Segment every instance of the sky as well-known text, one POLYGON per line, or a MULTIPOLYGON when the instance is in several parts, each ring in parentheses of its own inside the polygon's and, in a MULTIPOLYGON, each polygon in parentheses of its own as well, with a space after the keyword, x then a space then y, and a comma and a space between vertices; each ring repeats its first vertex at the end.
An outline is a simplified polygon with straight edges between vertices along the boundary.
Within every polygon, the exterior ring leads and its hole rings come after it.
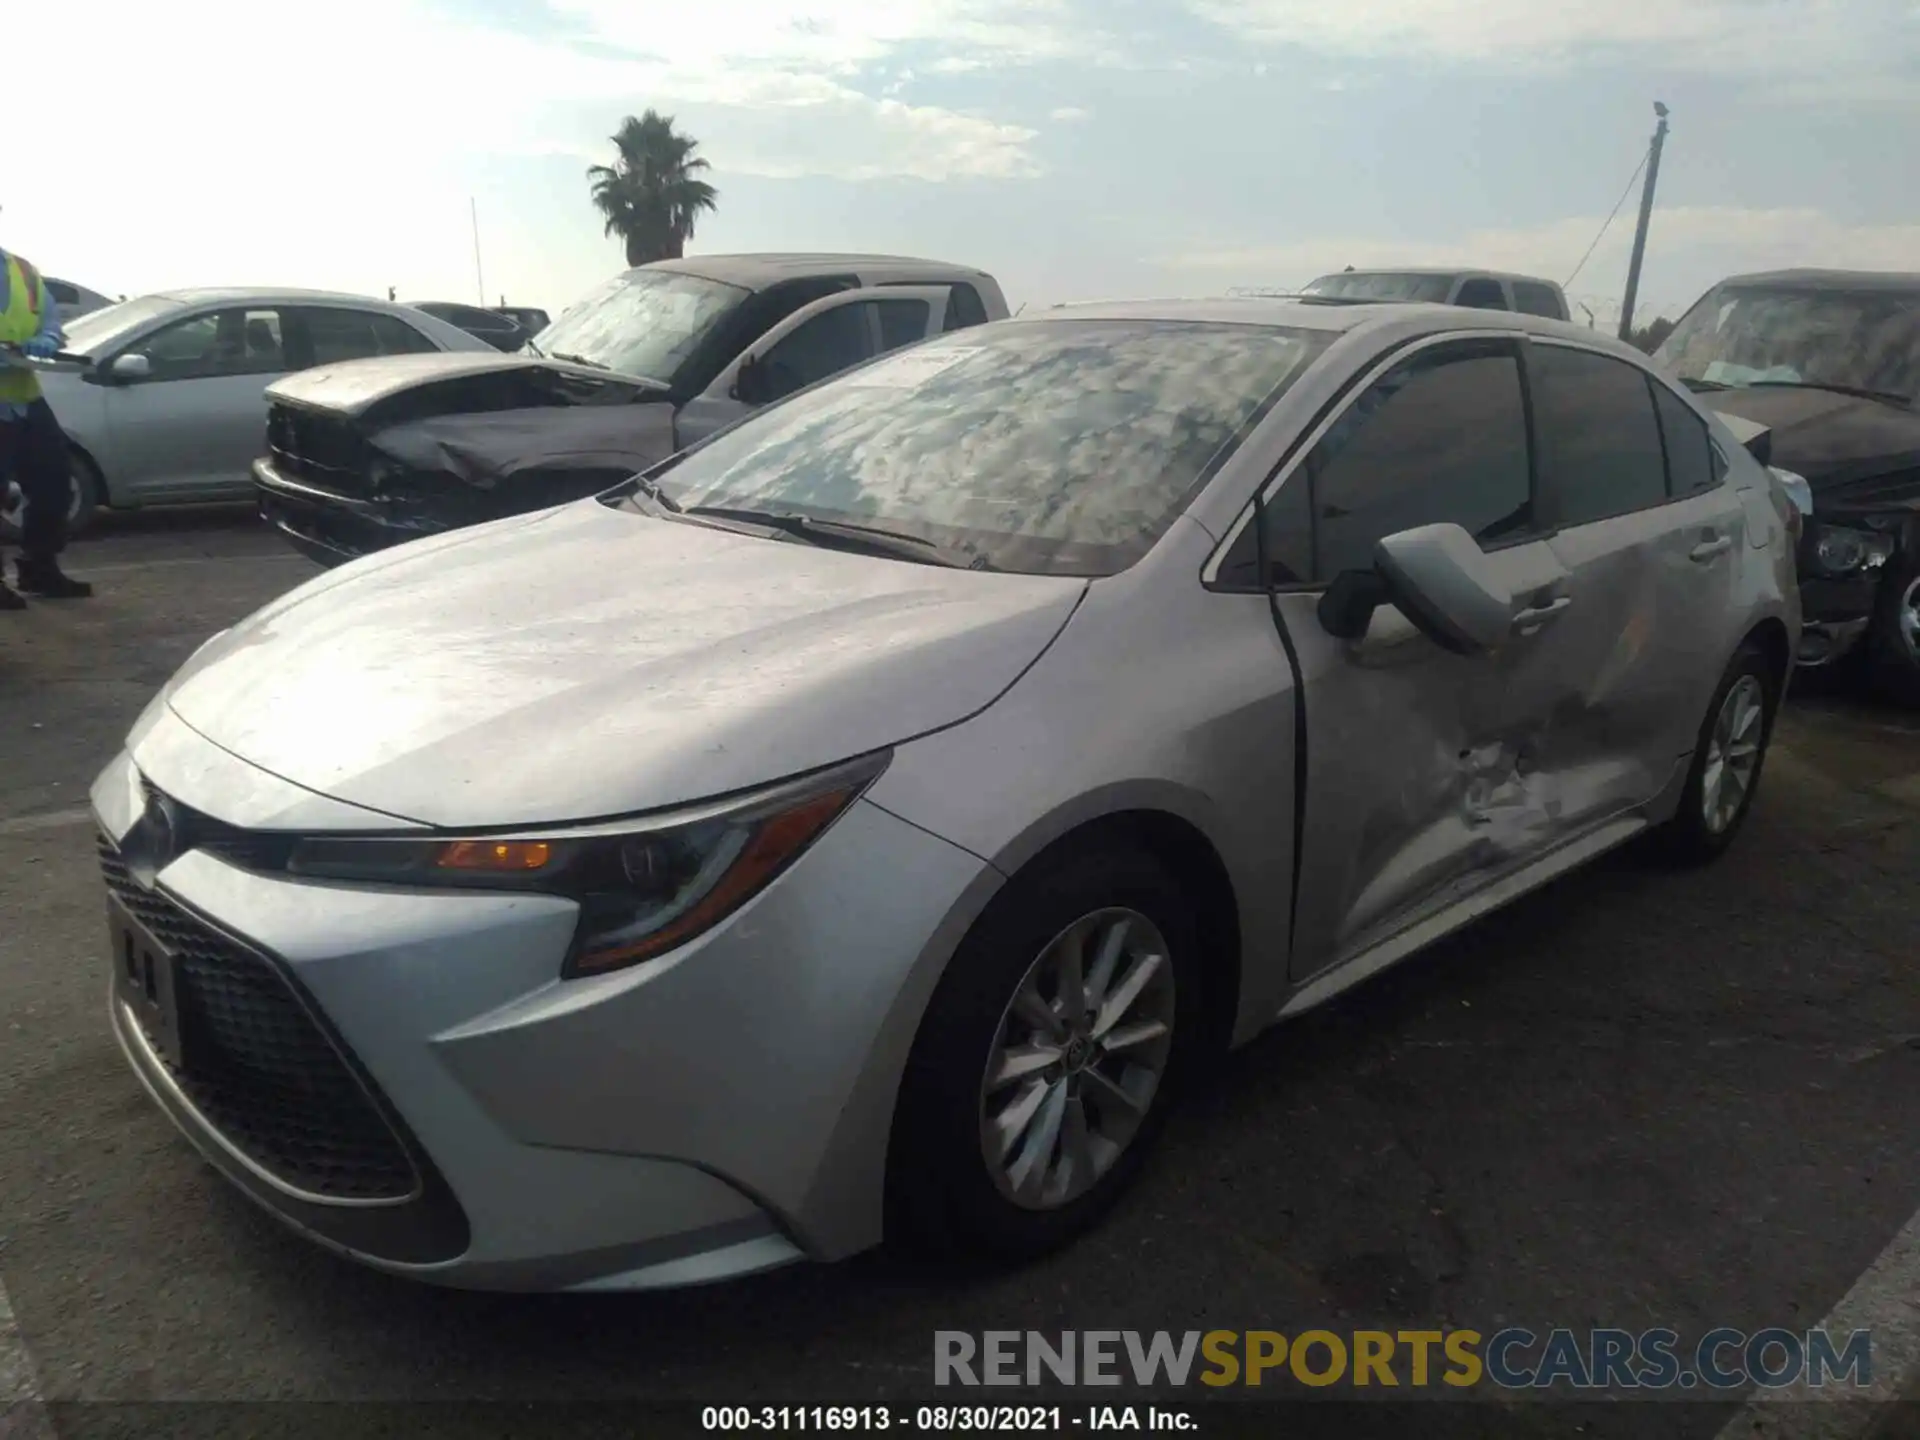
POLYGON ((331 0, 324 6, 276 0, 67 0, 39 12, 59 63, 9 69, 10 132, 0 150, 0 241, 55 274, 118 296, 192 284, 270 284, 562 308, 624 265, 589 201, 586 167, 607 159, 620 117, 655 106, 698 140, 720 195, 688 251, 882 250, 973 264, 998 275, 1012 305, 1293 287, 1344 265, 1474 264, 1547 276, 1607 325, 1618 312, 1656 99, 1672 109, 1638 306, 1640 319, 1677 314, 1722 275, 1794 264, 1920 271, 1920 0, 760 0, 331 0))

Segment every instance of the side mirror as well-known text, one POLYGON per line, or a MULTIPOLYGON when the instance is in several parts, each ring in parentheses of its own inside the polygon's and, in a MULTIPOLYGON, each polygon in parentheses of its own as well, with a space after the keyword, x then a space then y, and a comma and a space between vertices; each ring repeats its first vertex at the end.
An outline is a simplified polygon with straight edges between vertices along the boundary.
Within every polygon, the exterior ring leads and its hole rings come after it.
POLYGON ((1463 528, 1454 524, 1433 524, 1382 538, 1375 546, 1375 567, 1394 604, 1434 643, 1456 654, 1471 655, 1494 651, 1510 636, 1513 622, 1513 597, 1509 588, 1498 579, 1483 550, 1463 528))
POLYGON ((116 357, 109 368, 109 373, 112 378, 119 380, 136 380, 148 378, 152 375, 151 361, 146 355, 135 353, 125 353, 116 357))
POLYGON ((771 385, 769 375, 763 363, 756 357, 749 355, 741 362, 732 390, 732 397, 750 405, 764 405, 771 400, 771 385))

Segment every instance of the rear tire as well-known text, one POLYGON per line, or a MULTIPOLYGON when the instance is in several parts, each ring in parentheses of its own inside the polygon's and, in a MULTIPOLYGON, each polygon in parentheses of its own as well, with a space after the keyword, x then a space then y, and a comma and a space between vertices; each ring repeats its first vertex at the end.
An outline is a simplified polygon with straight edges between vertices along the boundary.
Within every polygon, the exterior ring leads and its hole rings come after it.
POLYGON ((907 1065, 888 1150, 888 1236, 933 1256, 1021 1260, 1054 1250, 1091 1227, 1135 1179, 1204 1043, 1198 933, 1189 904, 1171 876, 1151 856, 1129 845, 1107 845, 1050 860, 1017 876, 996 896, 960 945, 927 1010, 907 1065), (1072 1005, 1064 958, 1077 953, 1085 1004, 1072 1005))
POLYGON ((1920 556, 1908 556, 1882 584, 1880 598, 1866 644, 1870 676, 1874 688, 1886 698, 1905 705, 1920 706, 1920 556))
POLYGON ((1781 677, 1775 661, 1758 643, 1749 639, 1735 654, 1713 696, 1701 726, 1678 812, 1650 835, 1652 853, 1665 863, 1685 867, 1707 863, 1725 852, 1746 820, 1760 781, 1780 697, 1781 677))

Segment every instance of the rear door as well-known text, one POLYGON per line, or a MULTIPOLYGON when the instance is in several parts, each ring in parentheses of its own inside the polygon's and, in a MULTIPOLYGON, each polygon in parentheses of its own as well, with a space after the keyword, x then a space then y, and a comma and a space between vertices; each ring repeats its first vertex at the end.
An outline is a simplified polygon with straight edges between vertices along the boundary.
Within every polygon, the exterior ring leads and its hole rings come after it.
POLYGON ((941 331, 949 302, 946 286, 891 286, 841 292, 800 308, 771 329, 721 372, 704 393, 689 401, 676 419, 676 440, 681 447, 696 443, 748 414, 760 403, 770 403, 887 351, 911 344, 941 331), (741 395, 740 370, 751 361, 761 370, 766 387, 757 400, 741 395))
POLYGON ((112 459, 102 461, 111 471, 114 495, 131 500, 206 498, 251 494, 250 464, 261 451, 266 415, 264 388, 289 370, 282 311, 270 305, 207 310, 164 326, 132 344, 125 353, 145 355, 152 373, 143 379, 109 381, 104 405, 112 459))
POLYGON ((1527 346, 1528 374, 1539 446, 1539 508, 1555 554, 1570 573, 1565 612, 1556 622, 1577 661, 1582 683, 1561 699, 1544 763, 1563 777, 1562 803, 1570 823, 1589 822, 1655 798, 1690 753, 1712 691, 1739 638, 1745 610, 1734 604, 1737 551, 1746 544, 1746 512, 1716 463, 1706 427, 1691 405, 1647 371, 1623 358, 1538 336, 1527 346))
POLYGON ((1538 853, 1546 842, 1548 792, 1530 773, 1530 753, 1551 705, 1551 688, 1537 677, 1558 671, 1560 638, 1548 622, 1566 574, 1534 523, 1530 450, 1518 341, 1510 337, 1449 338, 1379 365, 1351 402, 1324 423, 1302 459, 1285 468, 1265 510, 1269 554, 1283 582, 1274 596, 1301 682, 1305 737, 1293 971, 1296 980, 1348 958, 1462 898, 1538 853), (1457 522, 1475 536, 1515 595, 1515 639, 1498 654, 1463 658, 1438 648, 1391 605, 1377 610, 1369 633, 1357 642, 1334 638, 1320 625, 1316 607, 1328 583, 1343 570, 1371 568, 1374 542, 1398 531, 1441 521, 1457 522))

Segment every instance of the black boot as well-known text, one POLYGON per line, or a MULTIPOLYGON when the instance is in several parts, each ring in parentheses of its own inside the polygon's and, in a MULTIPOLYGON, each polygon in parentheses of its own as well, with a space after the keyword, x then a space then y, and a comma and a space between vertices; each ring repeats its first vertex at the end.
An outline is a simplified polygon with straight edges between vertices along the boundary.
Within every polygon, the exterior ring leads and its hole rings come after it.
POLYGON ((27 602, 15 591, 5 583, 4 576, 0 574, 0 611, 10 611, 23 610, 27 608, 27 602))
POLYGON ((64 574, 56 560, 50 557, 22 557, 16 563, 17 584, 20 591, 39 598, 54 599, 86 598, 93 594, 90 583, 76 580, 64 574))

